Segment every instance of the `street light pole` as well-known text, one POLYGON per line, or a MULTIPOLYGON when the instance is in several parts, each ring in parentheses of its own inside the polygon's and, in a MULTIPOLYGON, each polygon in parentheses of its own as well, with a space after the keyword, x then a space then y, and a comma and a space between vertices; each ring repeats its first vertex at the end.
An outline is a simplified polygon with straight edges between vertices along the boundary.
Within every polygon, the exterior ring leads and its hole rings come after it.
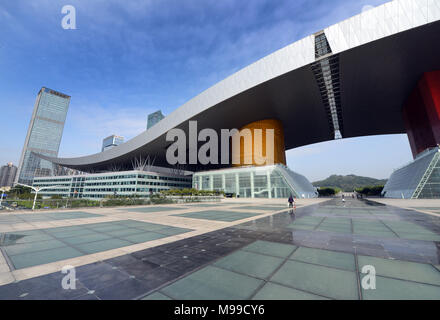
POLYGON ((38 193, 38 192, 46 189, 57 188, 64 187, 62 186, 55 186, 39 187, 35 187, 19 183, 16 184, 19 185, 30 188, 35 191, 35 195, 32 208, 33 212, 35 209, 35 204, 37 199, 38 193))

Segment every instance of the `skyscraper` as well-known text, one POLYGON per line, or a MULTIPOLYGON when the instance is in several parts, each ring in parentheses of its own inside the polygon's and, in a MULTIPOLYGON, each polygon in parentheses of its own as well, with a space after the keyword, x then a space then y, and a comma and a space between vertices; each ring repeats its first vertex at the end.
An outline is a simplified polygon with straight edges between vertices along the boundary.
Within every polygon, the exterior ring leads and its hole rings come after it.
POLYGON ((12 164, 12 162, 10 162, 6 165, 1 167, 0 170, 0 187, 8 187, 12 186, 13 183, 16 176, 17 171, 17 167, 12 164))
POLYGON ((70 96, 44 87, 38 93, 30 123, 22 152, 15 182, 31 185, 35 176, 48 176, 53 175, 53 166, 51 162, 42 159, 34 155, 34 153, 50 156, 57 157, 64 127, 66 117, 70 101, 70 96))
POLYGON ((147 129, 149 129, 152 127, 164 118, 166 118, 165 117, 160 110, 158 111, 157 111, 148 115, 147 125, 147 129))
POLYGON ((124 137, 115 135, 112 135, 108 137, 104 139, 103 138, 102 148, 102 152, 110 149, 123 143, 124 143, 124 137))

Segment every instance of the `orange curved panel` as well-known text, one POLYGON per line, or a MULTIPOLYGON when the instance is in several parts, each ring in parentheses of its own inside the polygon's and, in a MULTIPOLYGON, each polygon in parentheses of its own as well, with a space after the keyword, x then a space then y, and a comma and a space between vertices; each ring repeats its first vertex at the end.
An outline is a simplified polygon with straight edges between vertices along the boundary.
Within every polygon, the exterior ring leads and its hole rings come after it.
POLYGON ((286 165, 285 147, 284 138, 284 130, 281 121, 274 119, 266 119, 251 123, 241 128, 238 134, 234 135, 232 139, 232 159, 233 167, 246 166, 261 166, 277 164, 282 164, 286 165))

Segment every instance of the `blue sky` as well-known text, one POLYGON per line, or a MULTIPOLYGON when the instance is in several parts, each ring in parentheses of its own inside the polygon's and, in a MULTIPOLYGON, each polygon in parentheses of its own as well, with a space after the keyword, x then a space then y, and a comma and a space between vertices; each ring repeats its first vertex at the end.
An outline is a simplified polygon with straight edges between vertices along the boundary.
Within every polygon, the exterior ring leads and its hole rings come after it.
MULTIPOLYGON (((114 133, 131 138, 145 130, 147 114, 159 109, 168 114, 190 99, 229 75, 276 50, 319 30, 359 13, 367 5, 375 6, 387 2, 383 0, 248 0, 73 0, 0 0, 0 102, 2 142, 0 146, 0 164, 11 161, 18 163, 37 92, 43 85, 72 96, 60 151, 62 157, 79 156, 99 152, 103 138, 114 133), (61 8, 68 3, 76 8, 77 30, 61 29, 61 8)), ((408 141, 405 135, 392 135, 342 140, 312 145, 287 152, 288 164, 294 170, 306 175, 312 181, 334 174, 356 174, 380 178, 387 178, 394 169, 412 160, 408 141)))

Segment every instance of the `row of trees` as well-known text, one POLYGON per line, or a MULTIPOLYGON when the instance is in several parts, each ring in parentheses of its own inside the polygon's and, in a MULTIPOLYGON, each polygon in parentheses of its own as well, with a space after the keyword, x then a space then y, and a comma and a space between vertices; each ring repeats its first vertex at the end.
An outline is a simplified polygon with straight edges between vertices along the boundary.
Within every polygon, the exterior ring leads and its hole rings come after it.
MULTIPOLYGON (((25 187, 20 185, 16 185, 16 186, 12 188, 8 193, 7 191, 8 199, 18 199, 23 200, 34 199, 35 195, 32 190, 31 188, 25 187)), ((37 195, 37 199, 42 199, 41 195, 37 195)))
MULTIPOLYGON (((378 185, 376 186, 368 186, 360 188, 355 189, 356 192, 365 196, 381 196, 384 186, 382 185, 378 185)), ((319 196, 324 197, 334 196, 343 191, 339 188, 335 187, 322 187, 318 189, 319 196)))
MULTIPOLYGON (((138 205, 161 204, 169 204, 174 203, 177 201, 171 197, 175 196, 182 197, 189 197, 186 201, 190 202, 199 200, 190 197, 199 197, 220 196, 225 194, 220 191, 210 191, 191 189, 176 189, 174 190, 166 190, 156 194, 152 194, 147 198, 143 198, 139 195, 110 195, 100 200, 94 200, 78 198, 64 198, 60 195, 54 195, 49 198, 51 199, 42 199, 41 195, 38 194, 36 206, 37 209, 44 208, 71 208, 109 206, 123 206, 138 205)), ((33 200, 35 195, 30 188, 18 185, 8 192, 8 201, 14 201, 15 205, 16 206, 28 208, 32 208, 33 200)))
POLYGON ((341 192, 341 189, 334 187, 322 187, 318 189, 318 193, 320 197, 326 197, 333 196, 341 192))
POLYGON ((355 191, 360 194, 367 196, 381 196, 384 186, 383 185, 380 185, 376 186, 369 186, 361 188, 357 188, 355 191))

